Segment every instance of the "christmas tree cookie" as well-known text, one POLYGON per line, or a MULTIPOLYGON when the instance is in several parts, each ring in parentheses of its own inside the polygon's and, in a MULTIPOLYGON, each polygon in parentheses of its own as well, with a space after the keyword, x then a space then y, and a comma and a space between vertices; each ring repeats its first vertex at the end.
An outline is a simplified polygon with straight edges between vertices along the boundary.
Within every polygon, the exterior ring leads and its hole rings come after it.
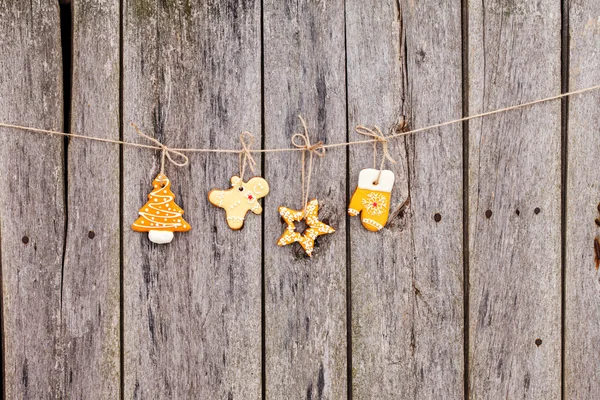
POLYGON ((160 244, 170 243, 174 236, 173 232, 180 232, 189 231, 192 227, 182 218, 183 210, 174 201, 175 197, 171 189, 171 182, 164 174, 160 174, 153 180, 153 190, 148 196, 148 201, 139 211, 139 218, 132 225, 132 230, 140 232, 148 232, 149 240, 155 243, 160 244))

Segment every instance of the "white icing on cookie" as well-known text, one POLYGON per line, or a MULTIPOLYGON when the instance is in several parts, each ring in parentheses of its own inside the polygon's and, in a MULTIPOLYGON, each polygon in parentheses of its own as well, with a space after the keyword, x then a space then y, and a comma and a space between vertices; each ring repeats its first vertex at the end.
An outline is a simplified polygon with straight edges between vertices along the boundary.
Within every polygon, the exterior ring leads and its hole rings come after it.
POLYGON ((377 179, 379 175, 379 169, 364 169, 359 173, 358 184, 358 188, 376 191, 387 192, 391 192, 394 183, 395 177, 393 172, 389 170, 385 170, 381 171, 381 175, 377 184, 374 183, 377 179))
POLYGON ((148 233, 149 240, 157 244, 166 244, 171 242, 174 236, 173 232, 161 230, 162 231, 154 230, 150 230, 148 233))

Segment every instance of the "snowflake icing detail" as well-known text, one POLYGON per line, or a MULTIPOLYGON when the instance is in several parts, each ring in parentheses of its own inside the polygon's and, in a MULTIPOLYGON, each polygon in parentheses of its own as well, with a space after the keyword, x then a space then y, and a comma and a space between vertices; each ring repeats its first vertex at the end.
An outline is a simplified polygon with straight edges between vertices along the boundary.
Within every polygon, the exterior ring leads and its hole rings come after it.
POLYGON ((378 216, 384 213, 386 209, 387 205, 386 199, 384 195, 380 193, 369 193, 366 197, 362 199, 362 203, 364 208, 366 209, 369 214, 378 216))

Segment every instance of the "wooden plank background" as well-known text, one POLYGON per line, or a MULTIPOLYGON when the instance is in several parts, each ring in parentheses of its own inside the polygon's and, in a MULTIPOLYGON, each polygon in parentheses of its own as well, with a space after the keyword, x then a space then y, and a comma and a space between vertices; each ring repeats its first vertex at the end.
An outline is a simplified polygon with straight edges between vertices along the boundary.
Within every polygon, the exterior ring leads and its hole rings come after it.
MULTIPOLYGON (((469 392, 472 397, 551 399, 560 398, 561 386, 561 104, 557 101, 526 109, 493 116, 468 123, 469 152, 468 156, 469 262, 469 392)), ((526 0, 518 0, 503 7, 497 2, 469 2, 468 37, 468 112, 477 113, 559 94, 561 89, 561 11, 559 2, 546 0, 534 4, 526 0)))
MULTIPOLYGON (((309 197, 320 199, 320 217, 337 231, 319 238, 311 259, 296 244, 281 249, 275 243, 284 228, 277 207, 302 208, 300 152, 256 154, 256 175, 265 176, 271 187, 260 216, 249 214, 241 232, 228 229, 223 211, 207 203, 208 190, 228 187, 230 177, 239 173, 237 154, 193 153, 188 167, 165 166, 177 200, 192 228, 168 245, 152 245, 145 234, 130 229, 159 169, 161 152, 0 128, 0 174, 6 190, 0 191, 1 326, 3 398, 64 398, 337 399, 458 398, 592 399, 599 398, 600 248, 600 93, 590 93, 421 133, 389 142, 396 182, 392 194, 392 220, 381 233, 368 232, 345 210, 361 169, 373 167, 372 145, 330 149, 324 158, 316 158, 309 197)), ((289 148, 292 135, 302 130, 298 114, 307 120, 311 140, 328 144, 363 138, 354 131, 356 124, 377 125, 390 134, 599 84, 600 8, 594 0, 432 1, 286 0, 208 1, 110 0, 34 1, 0 0, 0 122, 149 144, 130 127, 131 122, 170 147, 240 148, 239 133, 253 132, 255 148, 289 148)))
MULTIPOLYGON (((589 96, 572 98, 568 103, 568 134, 566 148, 568 159, 567 165, 566 220, 566 258, 564 290, 565 308, 564 333, 564 393, 566 398, 600 398, 600 370, 589 366, 597 366, 600 361, 600 308, 598 300, 600 288, 598 265, 589 260, 600 260, 600 176, 599 172, 600 136, 597 131, 600 123, 600 94, 592 92, 589 96)), ((569 90, 576 90, 600 82, 598 42, 600 38, 600 3, 577 0, 570 2, 568 12, 570 42, 565 50, 569 55, 569 90)))

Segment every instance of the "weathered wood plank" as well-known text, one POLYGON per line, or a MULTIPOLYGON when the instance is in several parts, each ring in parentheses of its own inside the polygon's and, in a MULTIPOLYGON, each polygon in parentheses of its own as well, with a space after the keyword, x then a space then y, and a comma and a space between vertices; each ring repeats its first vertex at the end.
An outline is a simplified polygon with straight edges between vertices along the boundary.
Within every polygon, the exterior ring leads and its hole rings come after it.
MULTIPOLYGON (((233 232, 226 225, 224 212, 208 203, 207 194, 211 188, 228 188, 230 176, 239 173, 237 155, 191 155, 190 166, 183 168, 167 165, 166 172, 172 181, 177 203, 187 212, 183 215, 193 228, 187 233, 178 233, 170 245, 152 245, 146 235, 129 229, 151 188, 151 182, 158 172, 160 154, 136 149, 124 149, 124 209, 123 213, 125 398, 217 398, 252 399, 261 397, 261 217, 249 214, 243 231, 233 232)), ((133 121, 147 133, 170 146, 227 148, 238 147, 240 131, 252 131, 260 144, 261 120, 260 1, 165 2, 161 1, 129 0, 124 2, 124 136, 127 140, 142 141, 128 125, 133 121)))
MULTIPOLYGON (((462 129, 457 125, 390 142, 390 149, 398 164, 385 166, 396 173, 395 189, 392 193, 392 211, 404 203, 406 208, 383 230, 375 234, 363 228, 357 216, 351 220, 352 327, 353 397, 358 398, 396 399, 401 398, 461 398, 463 394, 463 318, 462 203, 462 129)), ((443 6, 433 2, 355 2, 347 3, 348 84, 349 134, 351 140, 365 139, 353 131, 357 124, 380 125, 386 134, 394 133, 405 117, 408 124, 407 128, 416 128, 459 117, 462 111, 461 96, 461 1, 446 2, 443 6)), ((372 146, 350 148, 350 185, 354 189, 361 169, 373 167, 372 146)))
MULTIPOLYGON (((120 154, 118 145, 72 139, 68 147, 68 178, 67 191, 68 211, 62 300, 65 361, 65 392, 69 398, 118 399, 120 390, 120 231, 119 227, 120 199, 120 154)), ((73 37, 71 131, 79 134, 119 140, 119 81, 120 5, 118 0, 89 1, 81 0, 72 3, 73 37)))
MULTIPOLYGON (((63 139, 3 128, 0 133, 0 174, 5 188, 0 194, 0 217, 4 351, 4 388, 6 398, 60 398, 62 371, 60 337, 61 305, 61 274, 64 240, 63 139)), ((55 130, 63 130, 63 109, 59 10, 57 1, 34 2, 7 1, 0 8, 0 121, 55 130)))
MULTIPOLYGON (((600 398, 600 371, 597 367, 600 362, 600 284, 596 261, 600 256, 595 250, 594 239, 600 240, 600 185, 598 169, 600 162, 600 137, 597 132, 600 121, 600 93, 589 93, 584 95, 572 97, 569 102, 568 128, 567 205, 565 288, 565 399, 600 398)), ((569 3, 570 29, 570 68, 569 90, 577 90, 600 83, 600 55, 598 51, 600 40, 600 3, 587 0, 573 0, 569 3)))
MULTIPOLYGON (((272 190, 266 202, 264 245, 265 259, 265 306, 266 396, 271 399, 292 398, 345 398, 347 390, 346 369, 346 236, 345 227, 346 193, 346 151, 342 148, 330 151, 323 159, 315 159, 309 197, 319 199, 321 219, 336 229, 335 233, 319 237, 312 257, 308 258, 297 243, 281 248, 275 245, 284 228, 276 208, 280 206, 302 209, 301 168, 301 153, 272 153, 266 155, 265 173, 272 190)), ((344 5, 342 1, 265 1, 264 6, 264 57, 265 147, 270 148, 290 147, 293 133, 303 131, 297 116, 302 113, 308 124, 312 141, 343 142, 346 136, 344 30, 344 5)))
MULTIPOLYGON (((470 396, 474 398, 547 399, 560 397, 561 385, 561 233, 560 189, 561 175, 561 110, 559 101, 469 122, 469 195, 470 291, 469 364, 470 396)), ((561 17, 560 2, 545 0, 535 2, 518 0, 507 2, 491 2, 469 1, 469 67, 469 113, 474 114, 560 93, 561 17)))

